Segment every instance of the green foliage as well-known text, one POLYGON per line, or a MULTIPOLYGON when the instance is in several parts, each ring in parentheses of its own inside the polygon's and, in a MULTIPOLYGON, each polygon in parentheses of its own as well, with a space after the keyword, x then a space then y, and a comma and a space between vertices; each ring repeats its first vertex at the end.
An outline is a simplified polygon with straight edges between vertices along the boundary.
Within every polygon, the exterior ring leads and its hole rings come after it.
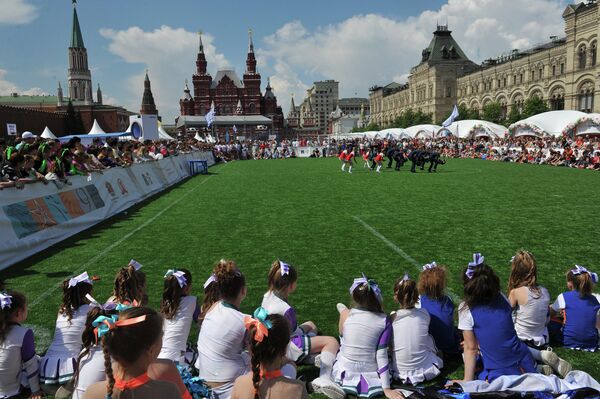
POLYGON ((507 124, 511 124, 523 119, 523 117, 521 113, 518 108, 514 105, 511 108, 506 120, 507 124))
POLYGON ((523 118, 527 118, 534 115, 545 112, 549 111, 549 107, 545 101, 537 96, 533 96, 525 101, 523 111, 523 118))
POLYGON ((377 131, 381 130, 380 126, 376 123, 372 122, 366 126, 362 128, 360 128, 356 127, 351 130, 351 132, 362 132, 373 131, 377 131))
POLYGON ((504 119, 502 113, 502 105, 498 102, 490 102, 485 105, 482 110, 481 119, 498 124, 502 123, 504 119))
MULTIPOLYGON (((587 226, 600 193, 596 171, 453 158, 440 167, 437 174, 399 172, 383 169, 381 174, 368 173, 358 163, 352 175, 341 173, 337 158, 260 161, 237 161, 211 168, 211 175, 194 177, 128 211, 2 272, 1 278, 8 287, 24 292, 29 300, 29 317, 25 324, 36 328, 37 353, 43 353, 51 339, 60 302, 59 282, 84 270, 102 278, 94 284, 93 296, 101 301, 110 296, 116 270, 133 258, 145 266, 150 307, 159 308, 165 270, 173 265, 190 268, 194 280, 191 295, 202 296, 202 283, 210 274, 215 263, 222 257, 235 260, 247 278, 248 294, 241 310, 249 314, 258 306, 267 287, 267 272, 274 259, 281 259, 297 267, 299 274, 298 287, 289 300, 297 311, 299 320, 313 320, 324 335, 339 336, 337 302, 350 303, 348 289, 353 279, 364 272, 378 281, 382 289, 386 313, 398 308, 392 297, 394 283, 406 271, 417 279, 422 264, 435 260, 448 266, 448 287, 458 306, 462 290, 462 271, 473 251, 481 252, 499 276, 504 292, 508 281, 510 257, 520 248, 532 251, 537 259, 539 283, 550 291, 552 298, 567 290, 564 273, 575 262, 594 265, 600 264, 600 246, 589 244, 600 241, 600 229, 587 229, 585 239, 573 233, 573 226, 587 226), (358 217, 390 241, 384 242, 352 216, 358 217), (37 296, 53 288, 53 294, 32 306, 37 296), (396 245, 417 262, 398 254, 389 243, 396 245), (563 205, 568 198, 577 198, 577 204, 563 205), (405 199, 398 210, 398 198, 405 199), (414 226, 432 226, 415 230, 414 226)), ((558 355, 573 363, 573 368, 600 378, 598 354, 554 348, 558 355)), ((462 379, 462 367, 450 364, 444 379, 462 379)), ((197 330, 193 330, 189 340, 197 340, 197 330)))
POLYGON ((408 108, 398 117, 394 121, 391 126, 395 128, 406 128, 412 126, 423 124, 432 124, 432 115, 429 113, 425 113, 420 109, 415 112, 412 108, 408 108))

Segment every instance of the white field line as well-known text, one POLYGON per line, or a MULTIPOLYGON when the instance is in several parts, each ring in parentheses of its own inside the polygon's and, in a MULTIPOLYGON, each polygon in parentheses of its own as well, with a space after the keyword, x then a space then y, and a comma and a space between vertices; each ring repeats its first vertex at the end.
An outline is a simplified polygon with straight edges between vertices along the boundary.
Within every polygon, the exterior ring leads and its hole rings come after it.
MULTIPOLYGON (((410 263, 417 269, 419 274, 422 270, 422 265, 413 258, 403 250, 395 244, 380 233, 374 228, 357 216, 352 217, 359 223, 367 230, 386 244, 390 248, 410 263)), ((450 287, 447 287, 447 293, 452 299, 456 304, 459 299, 459 297, 454 293, 450 287)))
MULTIPOLYGON (((136 233, 142 230, 184 199, 198 188, 209 180, 209 179, 215 175, 209 175, 207 178, 184 194, 179 198, 161 210, 151 218, 147 220, 142 224, 119 239, 104 249, 88 261, 80 266, 77 270, 72 272, 73 275, 77 275, 85 270, 89 266, 91 266, 116 247, 127 240, 136 233)), ((35 300, 30 303, 29 307, 32 308, 39 304, 61 287, 61 284, 56 284, 38 296, 35 300)))

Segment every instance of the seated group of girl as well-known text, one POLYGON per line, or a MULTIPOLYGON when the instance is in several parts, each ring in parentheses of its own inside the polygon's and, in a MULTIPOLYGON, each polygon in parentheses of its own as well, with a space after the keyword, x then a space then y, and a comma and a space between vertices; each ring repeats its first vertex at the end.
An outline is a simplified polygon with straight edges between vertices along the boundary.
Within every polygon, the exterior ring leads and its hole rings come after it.
POLYGON ((384 395, 389 398, 403 398, 402 393, 392 388, 399 385, 415 385, 439 376, 447 357, 464 357, 464 380, 480 379, 491 381, 502 375, 517 375, 529 372, 555 373, 564 378, 572 367, 548 348, 551 337, 570 348, 593 351, 598 347, 599 301, 591 292, 597 276, 579 265, 567 272, 568 291, 560 295, 551 307, 548 291, 537 283, 537 267, 533 254, 520 250, 513 258, 506 298, 501 292, 499 278, 480 254, 474 254, 463 274, 463 300, 458 308, 458 331, 454 326, 455 304, 446 293, 447 269, 433 262, 424 266, 417 283, 406 274, 395 283, 393 296, 400 307, 389 315, 384 312, 381 290, 375 281, 364 276, 355 279, 349 291, 354 304, 351 309, 338 303, 340 344, 334 337, 320 336, 313 322, 298 324, 295 311, 287 299, 296 289, 298 275, 294 267, 278 260, 272 264, 268 279, 269 289, 252 317, 238 310, 247 293, 245 277, 233 261, 220 260, 204 285, 204 300, 201 307, 191 294, 192 276, 187 269, 171 270, 166 273, 160 313, 147 307, 145 276, 139 264, 133 260, 116 274, 113 296, 103 305, 92 297, 92 282, 86 273, 64 281, 62 302, 57 319, 54 341, 41 359, 36 355, 33 332, 21 325, 28 316, 25 296, 15 291, 0 294, 0 397, 11 398, 29 390, 31 398, 41 398, 44 391, 60 397, 87 398, 197 398, 211 395, 217 399, 282 397, 307 398, 306 384, 296 379, 296 364, 313 363, 320 368, 319 377, 310 382, 311 389, 330 398, 343 398, 348 394, 366 398, 384 395), (200 325, 197 350, 192 350, 187 341, 194 320, 200 325), (190 377, 191 364, 198 370, 198 377, 190 377))

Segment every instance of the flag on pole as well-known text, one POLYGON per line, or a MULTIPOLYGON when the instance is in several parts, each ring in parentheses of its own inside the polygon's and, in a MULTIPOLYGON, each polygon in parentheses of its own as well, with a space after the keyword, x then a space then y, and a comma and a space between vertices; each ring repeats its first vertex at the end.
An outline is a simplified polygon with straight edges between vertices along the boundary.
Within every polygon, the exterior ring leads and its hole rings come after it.
POLYGON ((216 119, 214 106, 214 102, 213 102, 209 111, 205 116, 205 119, 207 123, 207 127, 210 128, 210 127, 215 120, 216 119))
POLYGON ((232 129, 235 134, 237 134, 237 130, 238 132, 236 125, 233 125, 232 129))
POLYGON ((457 107, 455 103, 455 105, 454 108, 451 114, 442 124, 443 127, 447 127, 452 124, 459 115, 459 112, 457 107))

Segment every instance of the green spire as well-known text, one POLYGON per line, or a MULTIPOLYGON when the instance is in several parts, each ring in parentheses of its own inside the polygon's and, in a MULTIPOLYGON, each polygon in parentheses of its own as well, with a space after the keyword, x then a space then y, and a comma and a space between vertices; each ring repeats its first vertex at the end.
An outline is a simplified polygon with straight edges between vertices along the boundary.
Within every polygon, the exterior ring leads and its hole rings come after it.
POLYGON ((76 9, 76 1, 73 1, 73 22, 72 31, 71 46, 69 47, 76 48, 85 48, 84 44, 79 23, 77 14, 76 9))

